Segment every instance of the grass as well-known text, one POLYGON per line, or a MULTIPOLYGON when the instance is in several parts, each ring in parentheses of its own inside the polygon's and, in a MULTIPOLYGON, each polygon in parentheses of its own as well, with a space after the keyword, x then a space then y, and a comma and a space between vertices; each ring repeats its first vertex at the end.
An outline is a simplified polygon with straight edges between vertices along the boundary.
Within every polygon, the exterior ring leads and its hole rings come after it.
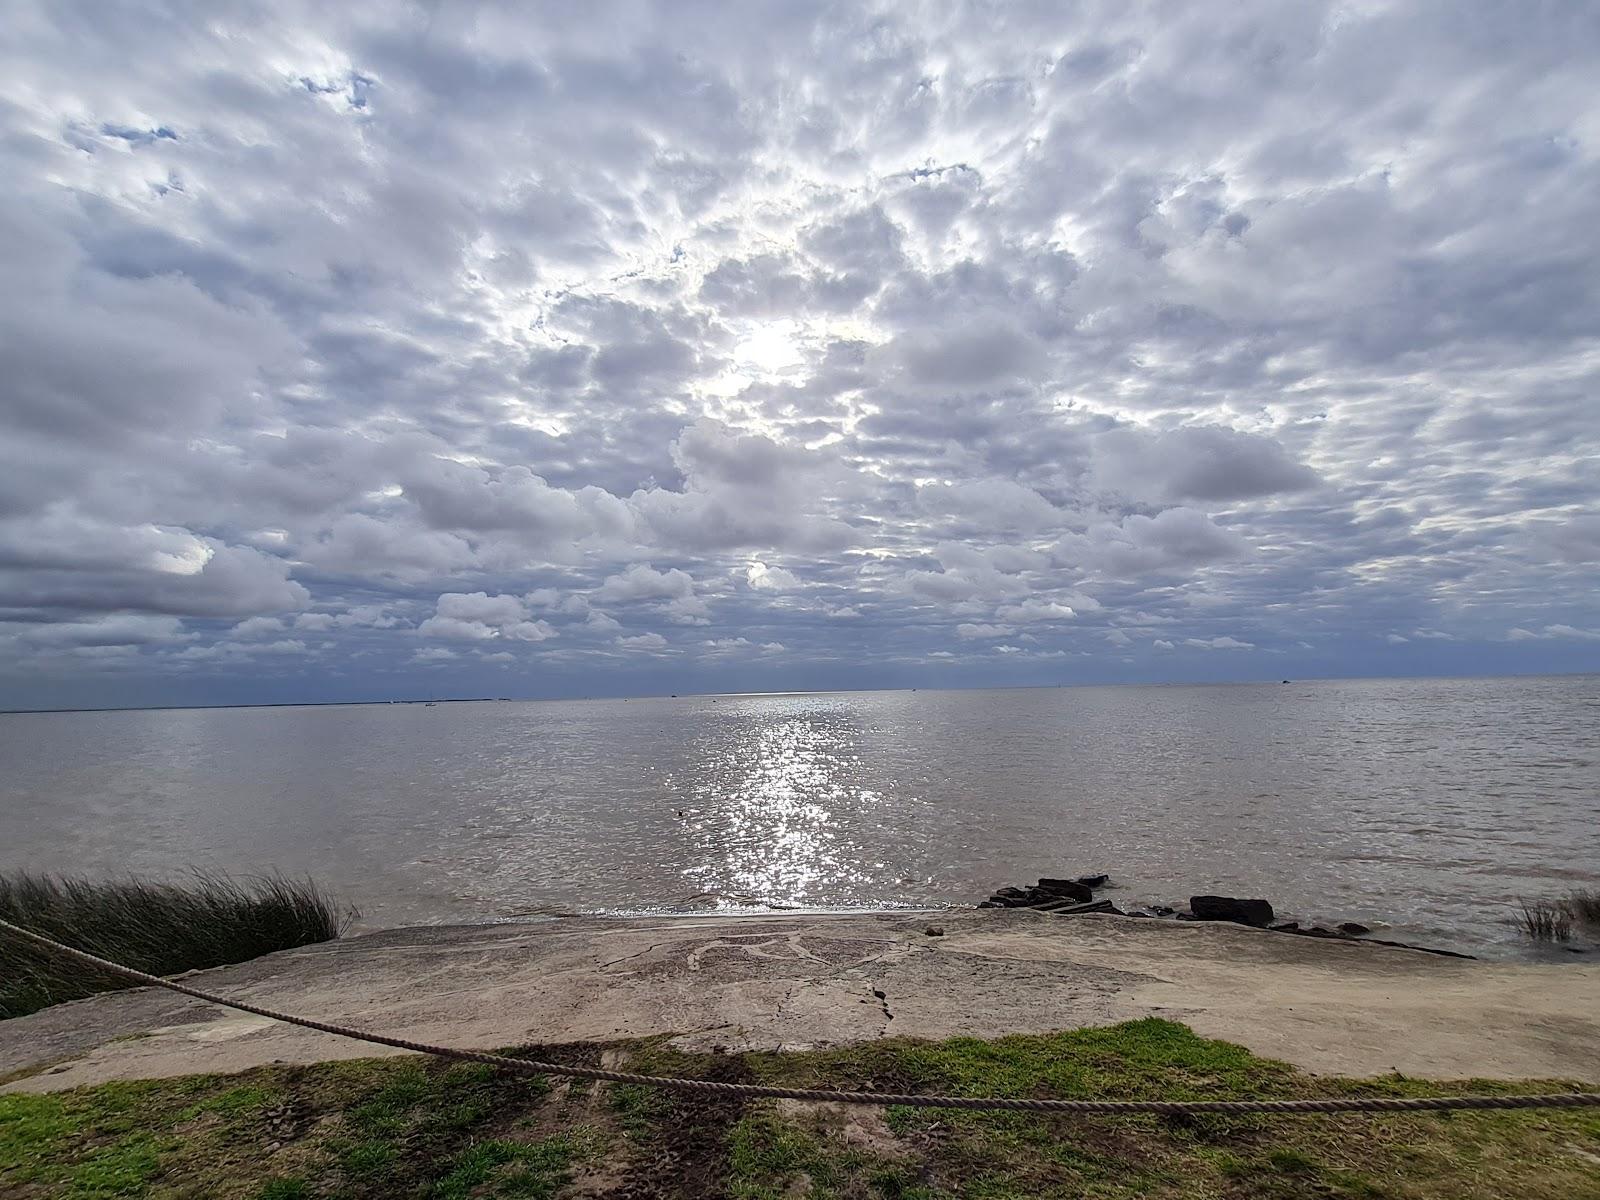
POLYGON ((1563 901, 1540 900, 1521 901, 1517 920, 1525 935, 1537 942, 1569 941, 1572 933, 1572 915, 1563 901))
MULTIPOLYGON (((225 1200, 606 1196, 928 1200, 1090 1197, 1096 1200, 1282 1200, 1303 1196, 1404 1200, 1600 1197, 1600 1112, 1585 1110, 1442 1114, 1223 1118, 1094 1117, 796 1105, 502 1076, 479 1066, 400 1057, 102 1086, 49 1095, 0 1094, 0 1194, 10 1196, 219 1198, 225 1200)), ((805 1054, 687 1055, 657 1041, 618 1044, 611 1057, 636 1070, 880 1090, 1051 1096, 1280 1097, 1363 1094, 1397 1096, 1456 1091, 1574 1090, 1576 1081, 1421 1083, 1394 1076, 1361 1081, 1312 1076, 1152 1018, 1099 1030, 935 1043, 898 1039, 805 1054)), ((600 1046, 535 1047, 539 1057, 599 1062, 600 1046)))
MULTIPOLYGON (((138 880, 113 881, 16 873, 0 875, 0 917, 65 943, 159 976, 242 961, 270 952, 338 937, 346 914, 314 883, 277 877, 242 879, 196 872, 185 885, 138 880)), ((54 1004, 129 985, 115 975, 72 962, 0 933, 0 1019, 23 1015, 54 1004)))

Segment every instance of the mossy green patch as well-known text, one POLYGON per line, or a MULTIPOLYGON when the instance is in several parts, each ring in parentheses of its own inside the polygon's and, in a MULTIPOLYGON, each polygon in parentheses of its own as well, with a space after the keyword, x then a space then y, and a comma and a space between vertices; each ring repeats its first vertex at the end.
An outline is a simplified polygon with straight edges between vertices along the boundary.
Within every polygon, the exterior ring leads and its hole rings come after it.
MULTIPOLYGON (((1280 1200, 1308 1195, 1356 1200, 1445 1200, 1459 1197, 1600 1198, 1600 1110, 1182 1119, 783 1105, 627 1086, 555 1087, 545 1079, 505 1076, 485 1066, 403 1058, 260 1069, 240 1075, 109 1084, 55 1095, 0 1095, 0 1194, 25 1196, 218 1198, 224 1200, 513 1197, 722 1195, 737 1200, 848 1197, 931 1200, 1055 1197, 1280 1200)), ((1365 1080, 1314 1078, 1166 1021, 1144 1020, 1106 1029, 937 1043, 896 1040, 795 1054, 689 1055, 656 1041, 616 1046, 630 1070, 863 1090, 1005 1096, 1231 1098, 1574 1090, 1576 1083, 1419 1082, 1395 1076, 1365 1080)), ((595 1047, 565 1050, 593 1062, 595 1047)), ((541 1047, 540 1057, 555 1058, 564 1048, 541 1047)))
POLYGON ((901 1198, 917 1194, 914 1168, 832 1138, 820 1130, 809 1130, 791 1120, 783 1120, 767 1109, 746 1115, 734 1128, 729 1139, 728 1196, 734 1200, 781 1200, 799 1193, 818 1200, 852 1197, 901 1198))

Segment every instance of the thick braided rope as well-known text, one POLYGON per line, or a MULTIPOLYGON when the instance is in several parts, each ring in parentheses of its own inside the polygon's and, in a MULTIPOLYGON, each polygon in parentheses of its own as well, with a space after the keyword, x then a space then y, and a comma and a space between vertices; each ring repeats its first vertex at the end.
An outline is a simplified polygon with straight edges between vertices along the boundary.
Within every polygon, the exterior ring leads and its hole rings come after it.
POLYGON ((485 1064, 517 1074, 561 1076, 721 1095, 884 1106, 1093 1114, 1202 1114, 1392 1112, 1600 1107, 1600 1093, 1396 1098, 1362 1097, 1319 1099, 1223 1101, 1087 1100, 937 1096, 788 1088, 778 1086, 653 1076, 556 1063, 421 1043, 285 1013, 220 996, 112 962, 1 919, 0 930, 76 960, 142 984, 159 987, 206 1002, 328 1034, 453 1060, 485 1064))

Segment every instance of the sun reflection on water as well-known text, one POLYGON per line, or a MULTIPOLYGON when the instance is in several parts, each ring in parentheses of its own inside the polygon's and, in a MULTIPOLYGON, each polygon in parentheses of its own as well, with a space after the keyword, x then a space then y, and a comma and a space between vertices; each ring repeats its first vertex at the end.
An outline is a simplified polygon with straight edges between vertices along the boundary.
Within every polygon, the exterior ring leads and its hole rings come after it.
POLYGON ((736 901, 802 905, 836 898, 840 893, 870 887, 870 877, 840 834, 839 809, 848 808, 858 813, 882 803, 877 792, 847 785, 856 762, 845 732, 822 720, 791 717, 763 723, 718 753, 693 790, 692 835, 705 853, 683 872, 702 890, 736 901))

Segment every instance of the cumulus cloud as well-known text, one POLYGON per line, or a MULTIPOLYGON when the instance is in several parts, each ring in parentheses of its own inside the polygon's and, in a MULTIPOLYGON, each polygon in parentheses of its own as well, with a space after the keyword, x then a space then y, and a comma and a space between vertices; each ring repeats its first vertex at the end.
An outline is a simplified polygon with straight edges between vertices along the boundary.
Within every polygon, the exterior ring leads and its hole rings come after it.
POLYGON ((438 597, 434 614, 419 625, 416 631, 422 636, 474 641, 501 639, 530 642, 541 642, 558 636, 557 632, 545 619, 530 620, 524 601, 513 595, 476 593, 447 593, 438 597))
POLYGON ((603 603, 620 603, 643 600, 668 599, 680 599, 694 595, 694 581, 685 571, 675 568, 659 572, 647 564, 635 564, 622 573, 608 577, 594 593, 595 599, 603 603))
POLYGON ((653 632, 637 635, 620 637, 616 639, 616 645, 626 650, 653 652, 664 650, 668 644, 667 639, 661 635, 653 632))
POLYGON ((770 567, 761 562, 754 562, 746 571, 745 578, 748 585, 753 589, 760 591, 791 591, 800 587, 800 581, 792 572, 780 567, 770 567))

